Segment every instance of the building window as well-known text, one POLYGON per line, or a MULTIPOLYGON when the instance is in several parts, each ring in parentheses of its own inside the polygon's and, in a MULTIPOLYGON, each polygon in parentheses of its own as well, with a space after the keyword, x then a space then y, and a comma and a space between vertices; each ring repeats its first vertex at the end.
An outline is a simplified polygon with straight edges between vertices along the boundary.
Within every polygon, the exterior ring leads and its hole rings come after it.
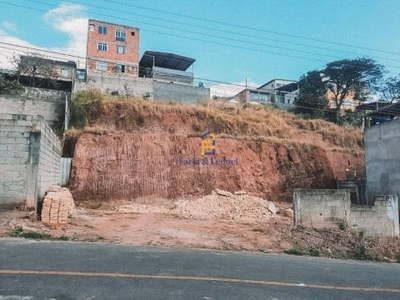
POLYGON ((89 24, 89 31, 94 32, 95 30, 95 25, 93 24, 89 24))
POLYGON ((126 41, 126 34, 125 30, 116 29, 116 40, 119 41, 126 41))
POLYGON ((105 26, 99 26, 98 29, 98 33, 101 34, 106 35, 107 33, 107 27, 105 26))
POLYGON ((117 64, 115 66, 115 72, 118 73, 125 73, 125 65, 117 64))
POLYGON ((97 61, 96 64, 96 69, 99 71, 107 71, 108 64, 106 63, 108 62, 97 61))
POLYGON ((126 52, 126 47, 121 45, 117 45, 117 53, 120 54, 125 54, 126 52))
POLYGON ((69 77, 69 70, 64 68, 61 68, 61 73, 62 77, 69 77))
POLYGON ((107 43, 99 42, 97 46, 97 50, 100 51, 107 51, 108 49, 107 43))

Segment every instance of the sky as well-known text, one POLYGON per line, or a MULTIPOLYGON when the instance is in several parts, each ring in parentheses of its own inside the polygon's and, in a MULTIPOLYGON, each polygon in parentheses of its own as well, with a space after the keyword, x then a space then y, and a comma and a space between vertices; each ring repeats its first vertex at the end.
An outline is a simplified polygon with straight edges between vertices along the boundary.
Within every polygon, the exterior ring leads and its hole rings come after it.
POLYGON ((44 50, 49 58, 58 59, 61 52, 70 55, 61 57, 82 64, 86 55, 87 22, 89 18, 140 28, 140 57, 146 51, 169 52, 197 59, 189 71, 194 72, 196 80, 211 88, 211 95, 231 96, 246 86, 259 86, 275 78, 296 80, 309 71, 322 68, 328 63, 336 60, 366 57, 374 59, 386 68, 388 77, 400 74, 400 0, 245 0, 98 0, 94 1, 80 0, 65 1, 51 0, 0 0, 0 69, 9 68, 12 54, 44 50))

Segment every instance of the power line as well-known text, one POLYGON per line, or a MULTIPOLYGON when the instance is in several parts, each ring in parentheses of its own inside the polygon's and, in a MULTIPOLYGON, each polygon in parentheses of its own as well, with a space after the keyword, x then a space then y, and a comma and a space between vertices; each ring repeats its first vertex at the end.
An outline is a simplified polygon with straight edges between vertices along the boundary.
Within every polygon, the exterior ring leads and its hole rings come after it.
MULTIPOLYGON (((184 29, 167 26, 163 25, 162 28, 165 29, 165 28, 193 34, 193 33, 204 36, 242 43, 255 45, 256 46, 266 47, 278 49, 286 51, 293 51, 301 53, 316 55, 338 59, 341 59, 342 57, 326 54, 322 54, 314 52, 284 47, 269 44, 265 43, 261 43, 233 38, 201 32, 196 32, 184 29)), ((164 19, 151 16, 151 20, 157 20, 165 22, 194 27, 223 33, 234 34, 236 35, 260 39, 262 37, 246 34, 246 35, 236 32, 216 29, 214 28, 201 26, 193 24, 189 24, 175 20, 171 21, 171 20, 164 19)), ((268 40, 296 46, 303 46, 316 49, 341 53, 363 56, 363 54, 358 53, 315 46, 268 38, 262 38, 264 40, 268 40)), ((126 11, 123 11, 111 8, 107 8, 102 6, 98 6, 91 4, 85 4, 85 6, 116 12, 119 14, 126 14, 126 11)), ((391 61, 400 62, 400 60, 390 58, 373 56, 375 57, 373 58, 391 61)), ((129 12, 129 14, 148 19, 150 16, 138 14, 133 12, 129 12)), ((142 21, 142 23, 152 26, 160 27, 162 26, 150 22, 142 21)), ((27 0, 38 4, 49 5, 41 1, 33 0, 27 0)), ((136 7, 136 6, 113 1, 107 1, 128 6, 136 7)), ((79 2, 71 2, 69 3, 83 5, 79 2)), ((208 21, 207 19, 203 19, 204 21, 208 21)), ((124 19, 129 20, 131 19, 121 18, 124 19)), ((158 9, 153 11, 159 11, 158 9)), ((236 26, 235 24, 230 26, 236 26)), ((188 18, 192 18, 187 16, 186 16, 188 18)))
MULTIPOLYGON (((237 36, 243 36, 247 38, 252 38, 261 39, 261 37, 253 35, 247 34, 243 34, 236 32, 232 31, 222 30, 210 27, 205 27, 200 25, 190 24, 182 22, 175 20, 171 21, 171 20, 151 16, 151 19, 176 24, 204 29, 221 33, 235 34, 237 36)), ((362 54, 354 52, 339 50, 316 46, 287 41, 268 38, 262 37, 262 39, 291 45, 308 47, 311 48, 322 50, 355 55, 362 56, 362 54)), ((206 35, 212 37, 221 38, 233 41, 261 46, 265 46, 275 48, 286 50, 296 51, 311 54, 322 55, 317 53, 302 50, 292 49, 281 47, 276 46, 263 43, 257 43, 255 42, 229 38, 222 36, 218 36, 207 34, 202 33, 204 32, 194 32, 197 34, 206 35)), ((125 14, 127 12, 111 8, 108 8, 91 4, 84 4, 87 6, 94 8, 102 9, 119 13, 125 14)), ((150 16, 138 14, 133 12, 129 12, 129 14, 145 18, 147 18, 150 16)), ((375 56, 375 58, 400 62, 400 60, 393 59, 375 56)), ((193 31, 185 30, 179 28, 167 27, 171 29, 178 30, 190 33, 193 33, 193 31)), ((29 0, 28 1, 40 4, 47 4, 41 1, 29 0)), ((341 58, 336 56, 324 54, 323 55, 335 58, 341 58)), ((74 2, 70 1, 69 3, 76 4, 82 4, 79 2, 74 2)), ((154 23, 142 22, 149 25, 154 25, 154 23)))
MULTIPOLYGON (((187 39, 195 41, 197 41, 224 46, 226 46, 237 49, 248 50, 264 53, 277 55, 280 56, 284 56, 288 57, 301 59, 320 62, 325 63, 325 61, 323 60, 313 59, 313 58, 294 55, 262 50, 248 47, 244 47, 235 45, 230 45, 230 44, 207 40, 190 37, 185 36, 176 34, 161 32, 159 31, 146 29, 146 31, 175 37, 187 39)), ((6 3, 15 6, 17 6, 34 10, 37 10, 46 12, 47 11, 43 10, 36 8, 28 7, 20 5, 16 5, 8 3, 6 3)), ((0 3, 5 3, 5 2, 0 1, 0 3)), ((63 14, 69 16, 71 16, 67 14, 63 14)), ((103 14, 99 14, 97 15, 101 15, 103 14)))
POLYGON ((319 42, 336 45, 367 50, 383 53, 395 55, 400 56, 400 54, 395 52, 388 51, 366 47, 356 46, 348 44, 335 42, 330 41, 326 40, 315 39, 313 38, 290 34, 274 31, 257 28, 253 27, 245 26, 218 21, 192 16, 160 10, 131 4, 128 4, 121 2, 113 0, 107 0, 108 3, 112 3, 126 6, 133 7, 145 10, 160 12, 162 13, 186 18, 196 20, 232 27, 234 27, 251 30, 259 32, 269 33, 282 36, 288 36, 288 37, 319 42))
MULTIPOLYGON (((325 61, 308 57, 299 56, 280 52, 276 52, 268 51, 247 47, 239 46, 235 45, 235 46, 225 43, 218 42, 195 38, 176 34, 161 32, 154 30, 145 29, 145 31, 152 32, 175 37, 193 40, 207 43, 216 44, 223 46, 228 46, 232 48, 235 48, 244 50, 248 50, 265 53, 276 55, 308 60, 317 61, 325 63, 325 61)), ((338 58, 340 57, 329 55, 323 54, 307 51, 288 48, 281 47, 259 43, 249 42, 235 39, 196 32, 190 31, 172 27, 167 27, 163 26, 164 30, 166 28, 190 33, 194 33, 211 37, 218 38, 226 39, 232 41, 250 44, 267 47, 274 48, 286 51, 295 51, 301 53, 323 56, 328 57, 338 58)), ((4 3, 20 7, 47 12, 47 11, 36 8, 21 5, 17 5, 6 2, 0 2, 0 3, 4 3)), ((28 1, 49 6, 49 4, 40 1, 28 0, 28 1)), ((160 27, 153 23, 145 22, 141 22, 153 26, 160 27)), ((390 67, 396 68, 400 68, 399 66, 387 65, 390 67)), ((107 15, 96 13, 99 15, 110 17, 107 15)), ((130 19, 124 18, 119 17, 119 19, 125 19, 130 21, 130 19)), ((394 59, 382 58, 389 61, 394 59)), ((123 13, 118 10, 111 10, 123 13)), ((71 15, 65 14, 63 14, 69 16, 71 15)), ((101 7, 105 9, 107 8, 101 7)))

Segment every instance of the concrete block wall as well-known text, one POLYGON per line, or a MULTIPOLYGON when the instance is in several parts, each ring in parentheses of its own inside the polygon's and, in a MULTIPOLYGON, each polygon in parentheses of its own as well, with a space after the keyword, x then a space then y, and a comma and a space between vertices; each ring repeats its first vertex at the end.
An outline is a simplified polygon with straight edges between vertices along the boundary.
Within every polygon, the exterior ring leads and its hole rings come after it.
POLYGON ((40 124, 38 129, 41 133, 40 146, 39 162, 38 171, 38 193, 40 198, 43 198, 49 186, 59 184, 60 168, 60 161, 62 152, 61 149, 61 143, 59 139, 55 134, 47 123, 42 119, 39 124, 40 124))
POLYGON ((75 87, 75 92, 77 92, 89 89, 97 89, 104 93, 110 94, 114 92, 118 93, 118 95, 128 95, 136 97, 145 97, 150 100, 167 101, 173 101, 182 102, 190 104, 194 104, 202 100, 210 99, 210 88, 200 88, 195 86, 159 81, 154 80, 150 78, 133 78, 128 76, 120 75, 90 74, 87 82, 76 82, 75 87))
POLYGON ((394 237, 399 236, 399 225, 398 202, 398 198, 395 194, 394 196, 381 196, 376 198, 373 206, 352 206, 351 208, 350 225, 358 231, 362 231, 365 236, 373 236, 394 237))
POLYGON ((366 165, 367 187, 367 194, 369 203, 372 203, 375 195, 391 195, 395 194, 400 196, 400 152, 398 151, 400 144, 400 118, 389 122, 374 126, 366 129, 365 132, 365 153, 366 165))
POLYGON ((395 237, 399 236, 399 228, 398 199, 397 195, 375 197, 374 205, 356 206, 351 204, 349 190, 313 190, 295 189, 293 197, 295 225, 302 225, 316 228, 321 227, 338 226, 342 221, 346 221, 351 227, 359 232, 363 232, 365 236, 395 237))
POLYGON ((189 104, 195 104, 201 101, 210 99, 210 88, 201 88, 194 86, 172 83, 158 81, 154 81, 153 86, 153 99, 160 101, 174 101, 181 102, 189 104))
POLYGON ((30 134, 32 122, 32 116, 30 118, 15 114, 15 115, 2 113, 0 116, 0 195, 2 203, 21 202, 26 201, 27 179, 27 166, 29 158, 29 148, 30 134))
POLYGON ((18 114, 3 114, 0 114, 0 204, 9 203, 24 203, 29 207, 37 207, 37 200, 44 196, 45 189, 52 185, 58 184, 59 180, 59 165, 61 153, 61 143, 45 120, 41 117, 18 114))
POLYGON ((40 115, 49 123, 52 128, 61 128, 64 121, 65 107, 65 101, 70 98, 70 93, 59 91, 30 88, 25 90, 24 94, 18 97, 12 96, 0 95, 0 113, 11 114, 20 114, 34 116, 40 115))
POLYGON ((301 225, 315 227, 321 227, 336 226, 341 222, 345 221, 348 222, 349 220, 351 202, 350 199, 350 192, 347 190, 342 190, 324 189, 318 190, 294 189, 293 199, 295 220, 295 225, 301 225))
POLYGON ((89 89, 97 89, 104 93, 110 94, 116 92, 120 95, 128 95, 136 97, 142 97, 148 94, 150 95, 150 99, 152 99, 153 91, 153 79, 125 76, 123 74, 119 75, 115 75, 99 74, 93 73, 88 76, 87 82, 76 82, 74 92, 83 91, 89 89))

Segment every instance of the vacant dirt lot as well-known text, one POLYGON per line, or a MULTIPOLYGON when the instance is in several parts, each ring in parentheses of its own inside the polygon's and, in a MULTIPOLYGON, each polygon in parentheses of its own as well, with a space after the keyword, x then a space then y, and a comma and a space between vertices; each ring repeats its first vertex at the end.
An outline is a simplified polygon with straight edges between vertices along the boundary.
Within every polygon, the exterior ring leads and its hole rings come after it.
MULTIPOLYGON (((187 247, 231 250, 270 251, 280 251, 291 246, 280 235, 289 230, 293 219, 278 213, 275 217, 268 207, 269 202, 261 198, 244 195, 228 197, 219 195, 210 195, 205 197, 194 199, 167 200, 161 199, 138 199, 135 203, 123 201, 114 201, 113 203, 85 202, 85 206, 77 206, 67 225, 61 226, 46 226, 33 218, 33 213, 19 210, 5 210, 1 212, 0 232, 1 236, 7 236, 15 230, 22 227, 24 231, 31 231, 50 234, 54 237, 61 237, 76 240, 85 240, 137 245, 155 245, 177 247, 187 247)), ((291 206, 287 203, 283 203, 277 207, 283 209, 291 206)))
POLYGON ((261 198, 244 195, 221 196, 215 194, 199 198, 174 200, 156 199, 138 199, 134 202, 116 201, 111 203, 97 202, 85 202, 85 207, 78 204, 67 225, 49 227, 33 218, 33 212, 14 209, 0 210, 0 236, 23 236, 27 233, 37 233, 38 238, 43 238, 137 245, 145 245, 187 248, 200 248, 222 250, 258 251, 276 253, 287 251, 295 254, 320 255, 331 257, 391 261, 400 260, 400 239, 366 239, 348 229, 342 230, 338 228, 320 229, 294 228, 292 217, 285 215, 285 211, 291 207, 291 203, 272 203, 261 198), (276 216, 273 209, 277 210, 276 216))

